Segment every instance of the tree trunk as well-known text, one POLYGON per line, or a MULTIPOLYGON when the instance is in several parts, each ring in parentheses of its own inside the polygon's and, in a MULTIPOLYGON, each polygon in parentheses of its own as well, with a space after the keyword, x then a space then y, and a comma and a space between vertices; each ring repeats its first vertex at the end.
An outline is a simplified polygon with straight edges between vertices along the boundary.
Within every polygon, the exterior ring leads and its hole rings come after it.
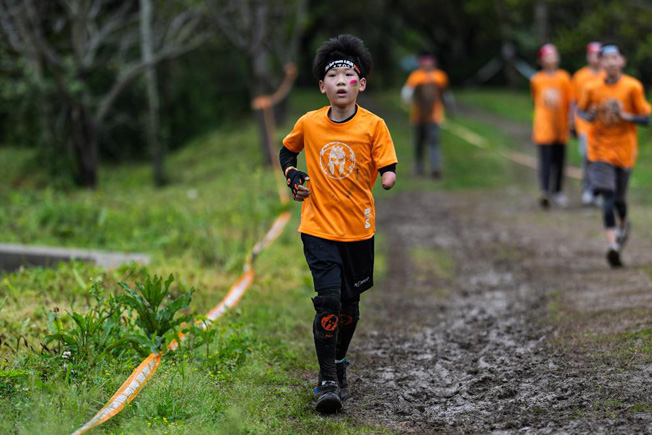
POLYGON ((539 45, 549 42, 548 9, 548 7, 545 0, 537 0, 535 6, 535 26, 537 34, 539 45))
MULTIPOLYGON (((249 67, 252 84, 252 100, 259 96, 268 94, 271 90, 269 83, 269 78, 273 75, 269 67, 268 54, 262 46, 249 56, 249 67)), ((269 137, 268 130, 262 110, 258 110, 255 115, 260 134, 261 142, 261 148, 263 159, 263 164, 267 166, 272 166, 272 157, 269 150, 273 148, 270 142, 274 140, 274 137, 269 137)))
POLYGON ((77 168, 76 178, 79 185, 84 187, 95 188, 97 181, 99 161, 99 130, 98 125, 83 105, 79 104, 75 104, 71 109, 70 126, 70 136, 73 146, 75 161, 77 168))
MULTIPOLYGON (((148 104, 147 137, 148 145, 151 153, 153 170, 153 178, 156 186, 161 186, 165 184, 166 180, 164 165, 164 156, 165 150, 158 134, 159 130, 160 103, 159 98, 156 69, 154 65, 150 65, 146 70, 144 75, 146 83, 148 104)), ((141 44, 141 54, 143 62, 152 62, 153 56, 152 19, 152 7, 151 0, 140 0, 140 22, 141 44)))

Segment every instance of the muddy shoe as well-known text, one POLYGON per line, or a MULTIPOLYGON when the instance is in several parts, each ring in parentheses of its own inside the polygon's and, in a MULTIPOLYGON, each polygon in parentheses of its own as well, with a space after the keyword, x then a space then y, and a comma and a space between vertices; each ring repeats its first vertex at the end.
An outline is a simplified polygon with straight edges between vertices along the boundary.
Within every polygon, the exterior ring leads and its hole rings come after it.
POLYGON ((338 382, 326 380, 321 382, 321 383, 317 389, 318 398, 316 404, 316 411, 325 414, 332 414, 338 412, 342 407, 342 403, 339 394, 338 382))
POLYGON ((541 208, 545 210, 549 209, 550 203, 549 195, 546 193, 542 193, 540 197, 539 198, 539 204, 541 208))
POLYGON ((610 247, 607 252, 606 257, 609 264, 612 268, 619 268, 623 266, 623 264, 620 257, 620 253, 618 247, 619 246, 610 246, 610 247))
POLYGON ((631 229, 631 225, 629 220, 627 220, 624 227, 617 227, 616 232, 616 242, 618 245, 621 250, 625 245, 629 237, 629 236, 631 229))
POLYGON ((341 362, 336 362, 336 368, 339 386, 340 388, 340 397, 343 402, 351 397, 348 390, 348 383, 346 374, 347 368, 350 364, 350 360, 349 362, 345 357, 341 362))

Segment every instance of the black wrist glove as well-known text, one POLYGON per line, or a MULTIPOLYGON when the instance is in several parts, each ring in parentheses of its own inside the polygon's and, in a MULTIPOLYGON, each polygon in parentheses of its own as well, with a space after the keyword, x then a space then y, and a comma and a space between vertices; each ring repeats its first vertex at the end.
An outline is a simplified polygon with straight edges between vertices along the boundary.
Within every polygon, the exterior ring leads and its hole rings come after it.
POLYGON ((307 179, 309 175, 294 168, 288 170, 286 175, 287 183, 288 187, 292 190, 293 196, 296 196, 298 190, 298 186, 305 183, 306 177, 307 179))

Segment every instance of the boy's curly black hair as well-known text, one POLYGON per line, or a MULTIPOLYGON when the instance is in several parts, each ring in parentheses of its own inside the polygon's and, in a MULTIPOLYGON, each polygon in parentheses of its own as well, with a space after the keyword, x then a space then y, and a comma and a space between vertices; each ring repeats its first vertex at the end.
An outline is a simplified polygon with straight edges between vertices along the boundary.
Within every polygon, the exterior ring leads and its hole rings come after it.
POLYGON ((368 76, 371 70, 373 63, 371 54, 365 46, 362 40, 350 34, 342 34, 328 40, 319 47, 316 53, 313 63, 313 75, 319 80, 323 80, 325 76, 325 69, 329 62, 340 60, 347 60, 353 62, 360 70, 359 74, 360 78, 368 76))

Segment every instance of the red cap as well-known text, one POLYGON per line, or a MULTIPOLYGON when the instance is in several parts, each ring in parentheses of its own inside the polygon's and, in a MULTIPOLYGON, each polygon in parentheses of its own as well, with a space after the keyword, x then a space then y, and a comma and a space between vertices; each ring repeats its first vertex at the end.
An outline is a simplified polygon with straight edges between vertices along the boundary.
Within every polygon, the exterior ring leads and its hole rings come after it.
POLYGON ((548 54, 557 53, 557 49, 556 48, 553 44, 547 43, 542 46, 538 51, 537 55, 538 59, 540 59, 548 54))
POLYGON ((592 42, 587 45, 586 50, 587 54, 595 54, 600 53, 602 46, 603 45, 599 42, 592 42))

